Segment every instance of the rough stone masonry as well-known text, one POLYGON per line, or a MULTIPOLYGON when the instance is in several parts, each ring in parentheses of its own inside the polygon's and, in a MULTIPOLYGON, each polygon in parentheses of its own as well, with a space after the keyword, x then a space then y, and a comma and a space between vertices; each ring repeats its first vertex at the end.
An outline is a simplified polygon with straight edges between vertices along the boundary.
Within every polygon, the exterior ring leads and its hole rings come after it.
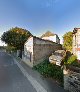
POLYGON ((38 64, 44 60, 44 59, 49 58, 49 57, 54 51, 62 49, 62 46, 61 45, 51 41, 46 40, 36 37, 30 37, 26 43, 25 42, 24 48, 24 52, 23 61, 30 66, 33 67, 33 66, 38 64))
POLYGON ((64 89, 65 89, 71 92, 80 92, 80 68, 72 67, 68 68, 66 68, 68 69, 63 71, 65 71, 64 74, 64 89))

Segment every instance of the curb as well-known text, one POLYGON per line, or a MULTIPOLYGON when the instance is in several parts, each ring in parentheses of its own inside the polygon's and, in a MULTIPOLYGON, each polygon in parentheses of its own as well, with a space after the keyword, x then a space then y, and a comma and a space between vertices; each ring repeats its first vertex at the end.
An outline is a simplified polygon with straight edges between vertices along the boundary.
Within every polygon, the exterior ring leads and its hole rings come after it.
POLYGON ((13 57, 14 62, 15 62, 21 71, 24 75, 29 81, 35 89, 36 91, 37 92, 49 92, 47 90, 42 87, 40 83, 37 82, 35 78, 34 78, 26 72, 26 70, 19 64, 17 60, 13 57))

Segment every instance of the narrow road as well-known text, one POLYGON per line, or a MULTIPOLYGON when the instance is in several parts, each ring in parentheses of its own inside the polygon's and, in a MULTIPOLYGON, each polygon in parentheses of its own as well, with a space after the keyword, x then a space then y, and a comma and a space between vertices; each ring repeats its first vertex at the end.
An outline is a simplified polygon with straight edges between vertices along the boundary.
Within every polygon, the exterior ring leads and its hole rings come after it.
POLYGON ((13 58, 6 53, 7 52, 0 51, 0 92, 36 92, 36 91, 28 80, 22 73, 18 67, 14 62, 13 58))

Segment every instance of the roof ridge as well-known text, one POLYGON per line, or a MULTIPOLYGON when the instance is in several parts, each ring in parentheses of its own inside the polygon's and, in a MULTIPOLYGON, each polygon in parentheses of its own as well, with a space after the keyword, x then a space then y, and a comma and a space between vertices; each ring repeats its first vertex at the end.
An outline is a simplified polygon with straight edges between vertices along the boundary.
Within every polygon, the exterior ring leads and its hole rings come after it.
POLYGON ((50 31, 48 31, 44 33, 41 37, 41 38, 44 37, 54 36, 55 34, 50 31))

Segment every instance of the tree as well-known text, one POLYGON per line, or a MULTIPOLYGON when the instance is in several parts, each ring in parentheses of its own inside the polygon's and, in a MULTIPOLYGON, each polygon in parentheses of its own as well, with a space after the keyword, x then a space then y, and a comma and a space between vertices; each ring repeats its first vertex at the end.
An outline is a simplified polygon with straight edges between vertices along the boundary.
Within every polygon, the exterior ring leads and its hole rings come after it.
POLYGON ((68 31, 70 32, 65 33, 63 36, 63 46, 67 49, 65 50, 72 51, 72 42, 73 36, 72 32, 68 31))
POLYGON ((1 35, 1 40, 8 44, 10 46, 15 46, 13 47, 17 48, 17 50, 22 50, 24 46, 24 44, 31 35, 32 35, 28 30, 16 27, 15 28, 11 28, 11 29, 3 33, 2 37, 1 35))

